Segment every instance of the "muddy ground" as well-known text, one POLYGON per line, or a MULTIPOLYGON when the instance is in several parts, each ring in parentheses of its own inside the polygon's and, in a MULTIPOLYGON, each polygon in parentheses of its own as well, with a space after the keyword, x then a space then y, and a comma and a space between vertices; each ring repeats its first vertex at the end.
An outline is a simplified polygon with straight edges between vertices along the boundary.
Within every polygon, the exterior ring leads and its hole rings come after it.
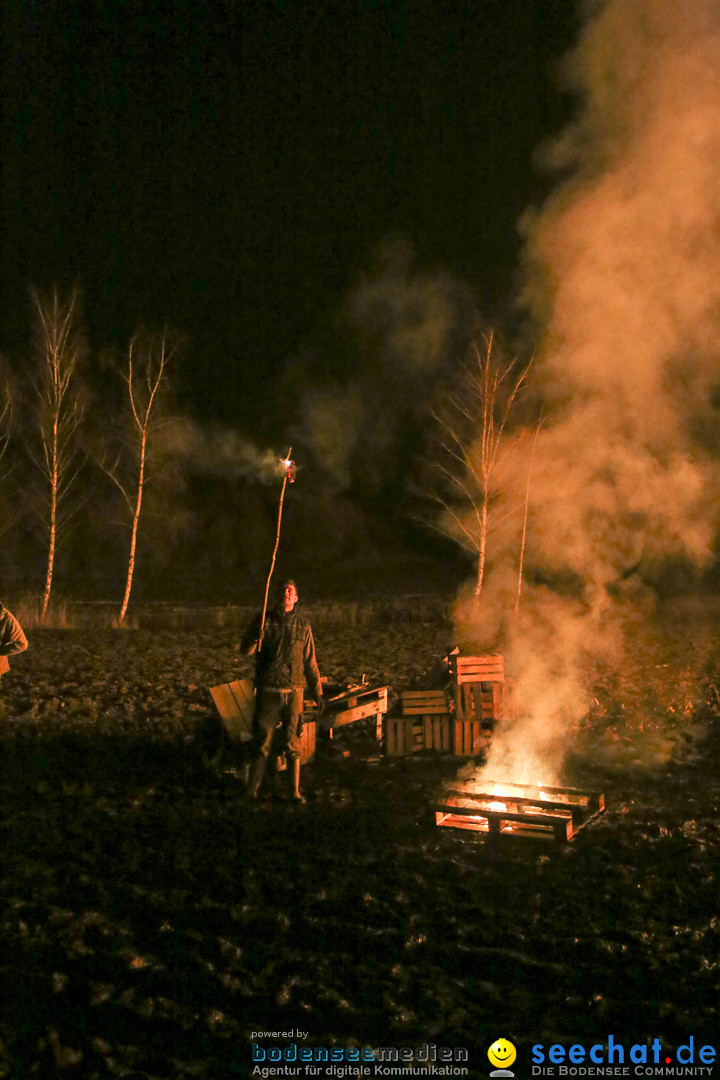
MULTIPOLYGON (((568 761, 566 782, 605 791, 608 811, 568 845, 516 839, 495 850, 465 834, 433 828, 426 812, 440 783, 458 772, 454 759, 380 762, 367 729, 348 729, 331 761, 303 770, 309 804, 299 811, 272 797, 251 813, 242 806, 238 756, 228 751, 216 766, 207 763, 217 745, 207 687, 247 672, 233 629, 200 633, 34 631, 30 649, 3 680, 0 728, 0 1001, 0 1077, 222 1078, 252 1076, 251 1032, 301 1029, 309 1046, 414 1047, 429 1044, 467 1049, 469 1077, 488 1076, 487 1046, 501 1035, 518 1046, 517 1076, 530 1076, 530 1045, 615 1040, 643 1043, 658 1039, 669 1058, 690 1038, 720 1047, 720 857, 717 823, 720 800, 718 707, 712 634, 698 669, 690 673, 660 657, 634 657, 635 670, 619 679, 598 676, 594 708, 568 761)), ((317 634, 322 673, 337 683, 361 678, 402 689, 452 644, 447 625, 400 625, 322 630, 317 634)))

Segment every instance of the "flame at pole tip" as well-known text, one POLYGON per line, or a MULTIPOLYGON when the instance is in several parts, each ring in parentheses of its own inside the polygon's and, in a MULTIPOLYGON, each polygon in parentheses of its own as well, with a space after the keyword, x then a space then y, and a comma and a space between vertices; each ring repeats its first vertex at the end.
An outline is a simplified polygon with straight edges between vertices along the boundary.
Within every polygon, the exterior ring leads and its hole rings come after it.
POLYGON ((286 457, 279 459, 278 463, 283 476, 284 482, 294 483, 296 478, 297 466, 290 456, 292 451, 292 447, 289 447, 286 457))

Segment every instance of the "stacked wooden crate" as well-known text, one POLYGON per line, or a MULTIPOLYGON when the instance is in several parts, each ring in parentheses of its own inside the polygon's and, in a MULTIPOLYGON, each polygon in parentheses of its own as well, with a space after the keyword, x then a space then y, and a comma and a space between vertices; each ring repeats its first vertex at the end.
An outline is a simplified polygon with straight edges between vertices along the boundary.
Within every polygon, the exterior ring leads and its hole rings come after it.
POLYGON ((385 749, 388 756, 407 756, 420 750, 434 748, 448 752, 454 752, 452 724, 447 693, 444 689, 408 691, 401 693, 402 715, 398 717, 387 717, 385 723, 385 749))
POLYGON ((517 714, 517 687, 513 681, 505 678, 503 657, 499 653, 480 656, 463 656, 456 650, 443 661, 444 671, 439 677, 435 671, 427 681, 441 682, 440 686, 402 692, 401 697, 401 716, 387 719, 385 725, 385 748, 388 756, 404 756, 423 750, 451 753, 464 757, 477 756, 486 748, 496 723, 517 714))

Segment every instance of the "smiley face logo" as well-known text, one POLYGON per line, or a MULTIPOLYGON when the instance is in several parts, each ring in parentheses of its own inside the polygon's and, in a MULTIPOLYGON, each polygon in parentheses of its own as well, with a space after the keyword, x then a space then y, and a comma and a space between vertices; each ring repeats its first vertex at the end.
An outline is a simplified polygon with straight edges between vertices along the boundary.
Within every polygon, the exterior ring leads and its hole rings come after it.
POLYGON ((488 1051, 488 1057, 490 1062, 494 1067, 502 1069, 507 1068, 513 1064, 516 1058, 517 1054, 515 1046, 508 1040, 503 1038, 498 1038, 490 1047, 488 1051))

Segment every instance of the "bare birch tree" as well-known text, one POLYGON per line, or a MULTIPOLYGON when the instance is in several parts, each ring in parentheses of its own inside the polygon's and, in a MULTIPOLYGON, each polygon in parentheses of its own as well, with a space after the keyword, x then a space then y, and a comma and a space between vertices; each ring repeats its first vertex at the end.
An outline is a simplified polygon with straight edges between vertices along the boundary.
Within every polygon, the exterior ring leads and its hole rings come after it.
POLYGON ((506 362, 498 357, 492 333, 484 338, 483 347, 475 346, 471 360, 464 366, 456 383, 445 395, 441 405, 432 413, 435 423, 432 452, 428 465, 431 480, 425 493, 444 510, 441 517, 433 522, 433 527, 473 554, 476 568, 474 595, 477 601, 482 591, 488 553, 488 539, 495 517, 499 517, 502 498, 505 494, 500 476, 505 457, 511 445, 506 436, 506 429, 513 406, 526 380, 532 361, 523 366, 516 359, 506 362))
POLYGON ((56 288, 49 297, 43 297, 33 289, 31 295, 36 314, 35 367, 31 377, 31 393, 35 404, 36 440, 28 448, 31 459, 41 474, 42 504, 40 510, 46 532, 48 555, 40 619, 45 619, 50 599, 59 537, 72 512, 71 493, 81 460, 78 437, 85 410, 85 397, 79 369, 86 352, 86 345, 79 326, 77 293, 73 291, 65 302, 60 301, 56 288))
POLYGON ((150 464, 152 445, 163 420, 162 398, 169 387, 169 368, 178 347, 178 342, 166 329, 159 335, 140 330, 133 337, 128 347, 126 362, 118 371, 126 387, 126 401, 129 413, 127 426, 120 437, 120 447, 111 461, 104 455, 100 460, 100 466, 112 480, 122 495, 130 523, 130 543, 124 593, 118 619, 120 626, 125 621, 135 574, 139 525, 146 488, 151 479, 150 464))

